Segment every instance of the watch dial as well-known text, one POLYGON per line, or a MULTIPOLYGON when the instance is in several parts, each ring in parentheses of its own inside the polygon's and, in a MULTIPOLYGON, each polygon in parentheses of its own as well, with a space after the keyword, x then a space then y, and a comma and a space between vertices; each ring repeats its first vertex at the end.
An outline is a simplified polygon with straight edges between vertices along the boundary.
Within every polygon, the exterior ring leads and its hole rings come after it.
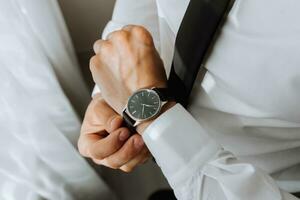
POLYGON ((135 118, 136 119, 143 120, 148 119, 152 117, 158 113, 160 108, 160 99, 158 95, 154 91, 145 89, 146 90, 141 90, 133 94, 129 99, 128 103, 127 108, 131 116, 135 118))

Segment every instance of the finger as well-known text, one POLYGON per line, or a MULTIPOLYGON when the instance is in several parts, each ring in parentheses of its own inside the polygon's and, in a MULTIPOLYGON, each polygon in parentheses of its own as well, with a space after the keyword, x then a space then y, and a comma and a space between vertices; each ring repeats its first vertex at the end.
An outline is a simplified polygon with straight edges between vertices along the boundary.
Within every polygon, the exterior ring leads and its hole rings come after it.
POLYGON ((106 40, 102 40, 101 39, 97 40, 94 44, 93 47, 95 54, 100 54, 103 50, 104 49, 110 48, 110 45, 108 41, 106 40))
POLYGON ((121 170, 128 173, 129 172, 133 171, 134 168, 140 165, 145 163, 151 156, 151 155, 148 149, 146 147, 144 148, 143 148, 142 152, 136 156, 136 157, 129 161, 124 165, 120 167, 120 171, 121 170))
POLYGON ((130 134, 128 129, 126 128, 120 128, 115 131, 111 133, 106 137, 101 139, 94 143, 89 145, 88 150, 88 154, 91 158, 101 160, 113 154, 119 150, 123 145, 125 141, 126 141, 130 134))
POLYGON ((153 39, 150 32, 145 28, 143 26, 133 25, 125 25, 122 30, 124 30, 128 32, 133 35, 135 39, 138 40, 143 43, 150 46, 153 46, 153 39))
POLYGON ((101 95, 96 95, 92 100, 88 107, 82 124, 80 136, 78 142, 78 149, 81 155, 86 157, 90 157, 88 149, 89 148, 104 137, 108 135, 108 131, 112 132, 116 130, 122 126, 123 119, 102 99, 101 95))
POLYGON ((104 159, 103 158, 102 164, 111 168, 116 169, 120 168, 121 166, 125 164, 132 159, 138 154, 139 154, 143 147, 145 146, 141 136, 137 135, 133 135, 135 136, 131 136, 122 147, 121 149, 120 149, 112 155, 104 159))
POLYGON ((98 141, 100 136, 95 134, 96 135, 89 134, 91 135, 81 135, 78 140, 77 146, 78 146, 79 153, 83 156, 85 157, 89 157, 89 153, 88 151, 89 145, 94 143, 98 141))
POLYGON ((104 129, 108 132, 112 132, 121 127, 123 122, 123 121, 122 117, 111 108, 104 100, 101 96, 97 96, 92 100, 87 109, 83 122, 81 132, 83 134, 96 133, 101 131, 104 129))

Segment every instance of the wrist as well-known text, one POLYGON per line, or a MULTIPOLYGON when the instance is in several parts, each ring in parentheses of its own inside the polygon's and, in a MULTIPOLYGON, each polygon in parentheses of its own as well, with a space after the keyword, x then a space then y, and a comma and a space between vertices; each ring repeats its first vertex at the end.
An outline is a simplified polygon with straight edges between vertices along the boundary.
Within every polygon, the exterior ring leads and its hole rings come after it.
POLYGON ((162 106, 161 111, 159 115, 158 115, 154 118, 141 123, 136 127, 137 132, 141 135, 143 134, 143 133, 150 124, 152 124, 155 119, 156 119, 162 114, 174 106, 177 103, 174 101, 170 101, 163 105, 163 108, 162 106))

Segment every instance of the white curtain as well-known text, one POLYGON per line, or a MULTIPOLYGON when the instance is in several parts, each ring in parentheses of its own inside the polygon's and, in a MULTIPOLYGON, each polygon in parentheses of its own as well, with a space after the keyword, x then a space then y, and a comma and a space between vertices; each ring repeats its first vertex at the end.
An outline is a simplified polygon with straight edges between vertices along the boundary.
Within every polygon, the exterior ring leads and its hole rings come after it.
POLYGON ((0 0, 0 142, 0 200, 24 200, 47 199, 51 200, 98 199, 113 199, 111 192, 106 185, 79 154, 76 149, 76 143, 80 128, 80 122, 76 113, 82 113, 89 98, 89 94, 81 77, 69 36, 58 6, 56 0, 0 0), (72 98, 72 103, 68 100, 72 98))

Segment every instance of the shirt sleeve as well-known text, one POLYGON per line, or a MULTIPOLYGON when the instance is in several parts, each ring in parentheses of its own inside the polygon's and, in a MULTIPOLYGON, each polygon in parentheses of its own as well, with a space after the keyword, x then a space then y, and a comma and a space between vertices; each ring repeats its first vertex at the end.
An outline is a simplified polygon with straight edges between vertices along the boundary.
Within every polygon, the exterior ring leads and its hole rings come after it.
MULTIPOLYGON (((114 9, 112 18, 107 24, 102 34, 102 39, 106 39, 107 35, 112 32, 120 29, 126 25, 130 24, 133 25, 140 25, 146 28, 150 32, 152 36, 157 50, 160 51, 160 42, 159 33, 158 16, 157 9, 155 0, 117 0, 114 9)), ((93 96, 100 91, 99 87, 95 85, 92 95, 93 96)))
POLYGON ((146 144, 175 192, 176 196, 179 200, 242 200, 291 200, 297 198, 290 194, 279 189, 274 180, 266 173, 251 164, 240 161, 231 153, 225 150, 210 137, 206 133, 199 123, 179 104, 176 105, 164 113, 151 124, 143 133, 143 137, 146 144))

